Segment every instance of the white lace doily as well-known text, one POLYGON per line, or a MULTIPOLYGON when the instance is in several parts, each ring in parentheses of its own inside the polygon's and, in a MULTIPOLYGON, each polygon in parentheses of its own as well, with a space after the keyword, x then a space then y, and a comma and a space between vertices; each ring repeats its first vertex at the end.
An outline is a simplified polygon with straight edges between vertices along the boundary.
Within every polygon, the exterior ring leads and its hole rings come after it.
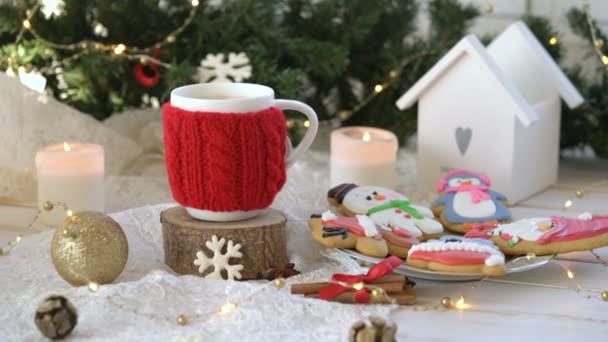
MULTIPOLYGON (((271 287, 257 295, 249 302, 243 302, 237 311, 224 316, 216 315, 196 319, 197 314, 217 310, 223 303, 241 301, 265 282, 239 282, 211 280, 192 276, 176 276, 164 263, 160 218, 160 212, 174 204, 164 204, 123 211, 112 215, 123 227, 129 242, 129 260, 121 276, 112 284, 102 286, 96 294, 83 287, 74 288, 61 279, 54 269, 51 261, 49 249, 52 230, 28 236, 7 256, 0 258, 1 289, 0 340, 15 341, 36 341, 42 339, 33 322, 36 306, 52 293, 66 296, 79 310, 79 323, 71 335, 73 340, 166 341, 234 341, 238 340, 341 341, 346 339, 349 328, 355 321, 376 315, 386 318, 395 307, 387 305, 353 305, 334 303, 294 296, 289 293, 289 284, 281 290, 271 287), (178 325, 175 320, 180 313, 190 317, 191 322, 185 326, 178 325), (155 314, 151 319, 147 314, 155 314)), ((334 255, 335 261, 323 256, 321 247, 312 240, 306 222, 311 213, 318 213, 327 209, 327 153, 310 153, 289 170, 288 182, 272 206, 283 211, 288 219, 288 250, 290 259, 303 274, 301 282, 326 281, 334 272, 362 273, 366 271, 350 259, 334 255)), ((130 198, 132 202, 151 200, 145 197, 147 192, 168 193, 162 182, 152 186, 143 178, 134 178, 137 182, 125 182, 121 179, 110 180, 120 191, 114 195, 121 205, 127 205, 130 198)), ((414 160, 413 154, 401 155, 403 168, 410 169, 414 160)), ((401 179, 407 183, 414 175, 410 174, 401 179)))

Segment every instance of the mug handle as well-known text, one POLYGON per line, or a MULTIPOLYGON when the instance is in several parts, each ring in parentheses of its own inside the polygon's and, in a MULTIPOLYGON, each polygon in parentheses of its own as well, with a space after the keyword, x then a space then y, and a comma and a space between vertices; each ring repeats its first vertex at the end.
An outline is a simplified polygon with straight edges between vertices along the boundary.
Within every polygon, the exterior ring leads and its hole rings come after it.
POLYGON ((291 167, 295 162, 304 152, 308 150, 316 135, 318 128, 318 119, 315 111, 308 105, 299 101, 278 99, 274 101, 274 105, 282 110, 294 110, 304 114, 307 118, 310 124, 302 140, 294 150, 288 150, 285 159, 285 163, 287 168, 291 167))

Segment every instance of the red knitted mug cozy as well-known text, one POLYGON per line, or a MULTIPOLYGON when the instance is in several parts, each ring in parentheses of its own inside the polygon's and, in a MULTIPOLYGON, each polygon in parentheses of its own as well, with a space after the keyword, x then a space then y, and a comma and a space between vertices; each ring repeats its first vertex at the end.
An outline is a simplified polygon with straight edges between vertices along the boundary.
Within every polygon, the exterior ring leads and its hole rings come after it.
POLYGON ((166 166, 170 185, 174 199, 183 206, 217 212, 234 211, 248 211, 268 208, 286 181, 286 169, 284 161, 286 149, 286 125, 283 111, 274 106, 257 112, 239 113, 194 112, 178 108, 166 103, 163 107, 163 119, 166 166))

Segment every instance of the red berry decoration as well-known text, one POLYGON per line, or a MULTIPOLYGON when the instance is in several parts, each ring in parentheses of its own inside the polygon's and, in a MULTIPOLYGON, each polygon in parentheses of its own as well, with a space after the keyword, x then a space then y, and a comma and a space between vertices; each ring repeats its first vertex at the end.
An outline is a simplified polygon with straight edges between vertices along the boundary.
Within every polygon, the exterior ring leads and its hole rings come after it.
POLYGON ((140 64, 135 65, 133 70, 134 76, 137 82, 145 87, 151 88, 155 86, 159 83, 160 79, 160 74, 159 70, 158 65, 146 64, 140 64))
MULTIPOLYGON (((138 83, 145 87, 151 88, 155 86, 159 83, 160 79, 160 72, 158 64, 151 62, 146 63, 140 63, 134 66, 133 73, 135 78, 138 83)), ((153 53, 153 57, 157 59, 160 49, 156 48, 153 53)))

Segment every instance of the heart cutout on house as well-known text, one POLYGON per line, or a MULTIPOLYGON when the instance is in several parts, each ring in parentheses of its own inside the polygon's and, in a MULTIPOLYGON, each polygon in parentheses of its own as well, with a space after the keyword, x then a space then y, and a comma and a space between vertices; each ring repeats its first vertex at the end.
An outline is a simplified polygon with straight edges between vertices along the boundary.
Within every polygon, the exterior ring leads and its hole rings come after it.
POLYGON ((455 131, 455 136, 457 145, 461 155, 465 154, 470 144, 472 136, 472 129, 467 127, 465 128, 461 127, 457 127, 455 131))

